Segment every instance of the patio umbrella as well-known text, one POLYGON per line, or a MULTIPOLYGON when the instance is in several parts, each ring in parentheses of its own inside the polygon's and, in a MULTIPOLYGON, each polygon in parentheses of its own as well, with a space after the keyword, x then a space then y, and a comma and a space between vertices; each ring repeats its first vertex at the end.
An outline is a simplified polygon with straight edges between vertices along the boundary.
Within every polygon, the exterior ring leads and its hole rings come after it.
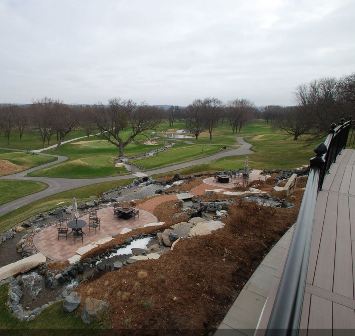
POLYGON ((75 197, 73 199, 72 212, 74 216, 75 219, 76 217, 76 220, 79 216, 77 204, 77 201, 75 197))

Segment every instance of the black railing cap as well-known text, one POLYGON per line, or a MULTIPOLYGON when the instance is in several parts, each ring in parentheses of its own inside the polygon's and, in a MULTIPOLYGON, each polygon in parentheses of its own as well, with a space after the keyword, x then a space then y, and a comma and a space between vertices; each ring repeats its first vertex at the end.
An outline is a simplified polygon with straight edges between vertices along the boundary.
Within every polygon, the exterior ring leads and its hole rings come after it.
POLYGON ((329 133, 335 133, 335 129, 337 126, 334 122, 333 124, 332 122, 331 127, 329 131, 329 133))
POLYGON ((321 156, 325 154, 327 151, 327 146, 323 143, 319 144, 314 150, 314 152, 315 152, 317 156, 321 156))

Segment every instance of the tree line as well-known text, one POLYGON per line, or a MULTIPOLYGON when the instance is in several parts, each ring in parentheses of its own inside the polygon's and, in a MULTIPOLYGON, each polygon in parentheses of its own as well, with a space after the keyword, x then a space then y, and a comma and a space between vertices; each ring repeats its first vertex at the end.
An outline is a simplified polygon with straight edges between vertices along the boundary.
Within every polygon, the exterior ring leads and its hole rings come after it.
POLYGON ((201 132, 208 131, 211 141, 215 128, 221 123, 228 123, 234 133, 238 133, 247 122, 255 117, 257 110, 253 103, 245 99, 237 99, 227 104, 223 104, 219 99, 215 98, 196 99, 189 105, 185 107, 173 106, 167 110, 161 107, 148 105, 143 103, 139 104, 131 100, 116 98, 109 100, 108 104, 80 105, 68 105, 59 100, 45 98, 35 101, 29 105, 22 105, 6 104, 0 105, 0 131, 10 145, 11 135, 18 134, 20 141, 25 131, 35 131, 40 138, 43 147, 50 144, 54 138, 59 147, 71 131, 81 128, 87 136, 98 133, 105 139, 117 147, 119 157, 123 157, 126 146, 133 141, 138 135, 155 128, 165 119, 172 128, 177 120, 185 122, 186 129, 192 133, 197 140, 201 132))
POLYGON ((307 133, 316 134, 323 134, 328 132, 331 124, 338 121, 342 118, 355 117, 355 73, 338 79, 334 78, 323 78, 314 80, 309 83, 298 86, 295 93, 297 102, 297 105, 284 107, 280 106, 266 106, 263 110, 262 117, 268 122, 292 135, 295 141, 302 135, 307 133))

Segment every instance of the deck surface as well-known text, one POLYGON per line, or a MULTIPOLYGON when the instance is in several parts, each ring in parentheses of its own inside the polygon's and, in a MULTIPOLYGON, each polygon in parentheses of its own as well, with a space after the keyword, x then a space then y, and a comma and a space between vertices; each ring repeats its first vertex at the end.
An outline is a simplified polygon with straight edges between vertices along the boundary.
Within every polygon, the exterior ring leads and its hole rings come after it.
POLYGON ((311 249, 307 277, 307 282, 304 300, 300 327, 306 331, 303 335, 312 335, 312 329, 327 329, 331 335, 333 329, 355 329, 354 273, 355 269, 355 150, 346 149, 338 158, 337 162, 332 165, 331 169, 324 182, 323 189, 318 196, 315 212, 314 227, 312 237, 311 249))

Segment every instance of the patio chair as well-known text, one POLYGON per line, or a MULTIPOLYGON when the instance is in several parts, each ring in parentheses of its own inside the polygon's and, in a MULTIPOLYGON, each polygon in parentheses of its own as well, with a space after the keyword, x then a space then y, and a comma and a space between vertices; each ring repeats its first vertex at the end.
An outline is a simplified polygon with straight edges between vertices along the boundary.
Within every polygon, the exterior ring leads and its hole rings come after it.
POLYGON ((74 243, 79 237, 79 239, 81 238, 83 244, 83 237, 84 233, 83 233, 82 229, 76 229, 72 231, 72 236, 73 234, 74 243))
POLYGON ((89 231, 90 233, 90 228, 93 228, 95 230, 95 234, 96 232, 97 227, 100 231, 100 218, 96 217, 92 217, 94 218, 89 218, 89 224, 88 222, 89 231))
POLYGON ((58 228, 57 226, 58 237, 58 241, 60 237, 64 237, 64 235, 67 241, 68 232, 68 228, 67 227, 59 226, 58 228))

